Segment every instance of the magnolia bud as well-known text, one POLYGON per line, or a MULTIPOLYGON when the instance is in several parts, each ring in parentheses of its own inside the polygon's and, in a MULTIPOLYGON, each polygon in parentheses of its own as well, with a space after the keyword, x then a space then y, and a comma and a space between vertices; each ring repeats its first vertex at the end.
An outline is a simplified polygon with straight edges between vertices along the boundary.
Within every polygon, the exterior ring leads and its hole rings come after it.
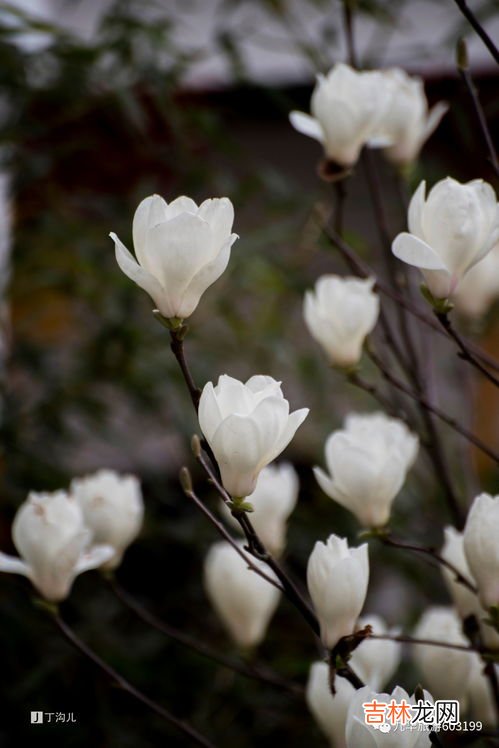
POLYGON ((259 375, 251 377, 245 384, 227 375, 221 375, 215 388, 211 382, 206 384, 201 395, 198 414, 200 427, 217 460, 221 473, 223 485, 231 496, 241 498, 253 494, 260 471, 277 457, 286 447, 309 412, 307 408, 289 413, 289 402, 284 397, 279 382, 268 376, 259 375))
POLYGON ((237 238, 236 234, 231 233, 234 216, 233 206, 229 198, 207 199, 198 207, 194 201, 187 197, 179 197, 169 204, 157 194, 144 199, 139 205, 133 218, 133 240, 136 260, 114 233, 109 234, 115 243, 116 260, 122 271, 152 298, 162 316, 167 319, 185 319, 193 313, 206 289, 218 279, 227 266, 232 245, 237 238))
MULTIPOLYGON (((206 593, 220 618, 234 640, 240 647, 253 647, 259 644, 264 637, 269 622, 277 607, 280 597, 280 591, 257 573, 248 567, 244 560, 228 542, 222 541, 212 545, 205 559, 204 572, 204 581, 206 593)), ((276 579, 270 569, 262 562, 252 559, 253 564, 265 571, 266 575, 276 579)))
POLYGON ((430 292, 435 299, 446 299, 454 293, 465 274, 489 252, 499 239, 499 212, 493 187, 479 179, 462 184, 449 177, 436 184, 425 199, 426 183, 422 181, 414 194, 409 205, 408 220, 409 233, 405 232, 398 235, 392 245, 393 255, 410 265, 420 268, 430 292))
POLYGON ((477 584, 481 601, 485 608, 499 606, 499 496, 493 496, 483 493, 475 498, 468 515, 464 531, 464 550, 470 569, 477 584))
MULTIPOLYGON (((290 463, 282 463, 266 466, 261 472, 258 478, 255 491, 247 497, 254 510, 251 514, 252 525, 265 546, 273 555, 280 555, 285 547, 286 537, 287 520, 296 505, 299 489, 298 476, 290 463)), ((223 503, 224 512, 229 522, 235 527, 240 528, 239 524, 232 516, 226 504, 223 503)))
POLYGON ((326 543, 316 542, 308 561, 307 572, 307 585, 320 625, 322 642, 327 649, 332 649, 342 637, 352 634, 366 598, 369 576, 368 545, 364 544, 357 548, 349 549, 346 539, 331 534, 326 543))
POLYGON ((304 303, 304 319, 311 335, 324 349, 331 364, 338 367, 353 368, 360 360, 365 337, 375 328, 379 313, 379 297, 372 291, 376 279, 343 278, 333 275, 325 275, 318 279, 314 290, 306 293, 304 303))
MULTIPOLYGON (((368 686, 366 686, 354 692, 351 700, 347 715, 346 726, 346 748, 431 748, 429 732, 410 729, 403 730, 399 728, 394 730, 382 731, 379 724, 375 725, 366 725, 365 720, 364 703, 376 702, 389 704, 393 701, 397 704, 415 705, 416 699, 414 695, 410 697, 404 689, 398 686, 390 693, 377 693, 368 686)), ((427 691, 423 691, 424 701, 433 704, 433 698, 427 691)))
POLYGON ((315 477, 325 493, 340 504, 354 513, 364 527, 377 527, 385 525, 389 520, 392 502, 404 483, 408 469, 412 466, 418 452, 418 438, 410 432, 402 422, 388 417, 381 412, 367 415, 350 414, 347 418, 343 430, 332 433, 326 441, 325 454, 329 475, 318 467, 314 468, 315 477))
POLYGON ((306 690, 306 698, 307 704, 318 725, 331 744, 332 748, 345 748, 345 728, 347 714, 350 702, 356 689, 344 678, 336 678, 335 683, 336 692, 333 698, 329 684, 329 669, 327 664, 323 662, 314 662, 310 669, 306 690))
POLYGON ((0 571, 21 574, 29 578, 32 583, 46 600, 53 602, 61 601, 68 596, 74 577, 87 570, 96 568, 109 561, 114 554, 114 549, 107 545, 98 545, 88 548, 91 537, 90 531, 85 527, 83 514, 77 500, 63 491, 52 493, 30 493, 27 499, 20 507, 15 517, 12 530, 13 542, 21 558, 16 558, 0 553, 0 571))
MULTIPOLYGON (((468 683, 471 664, 470 653, 462 650, 430 645, 414 644, 413 649, 413 655, 434 697, 438 699, 455 699, 463 701, 463 706, 468 683)), ((423 615, 414 632, 414 637, 418 639, 427 639, 452 644, 468 646, 468 642, 462 632, 462 626, 460 620, 452 608, 440 607, 436 606, 428 609, 423 615)))
POLYGON ((302 112, 290 112, 290 122, 296 130, 318 141, 323 145, 327 158, 343 166, 352 166, 357 160, 363 146, 373 135, 376 125, 384 111, 385 101, 382 74, 376 71, 360 72, 343 63, 337 63, 326 76, 319 75, 311 100, 311 116, 302 112))
POLYGON ((113 569, 118 566, 126 549, 137 536, 141 529, 143 517, 143 501, 139 481, 135 476, 129 475, 121 476, 112 470, 101 470, 92 475, 76 479, 71 482, 70 490, 80 504, 87 527, 91 530, 94 542, 112 546, 115 551, 113 558, 106 564, 106 568, 113 569))
MULTIPOLYGON (((388 640, 381 640, 366 638, 361 643, 352 653, 350 663, 357 674, 367 685, 376 690, 385 687, 395 672, 399 664, 401 655, 401 643, 394 641, 388 640)), ((398 629, 388 629, 382 618, 376 615, 368 615, 359 619, 356 629, 360 630, 369 625, 372 629, 372 634, 395 636, 399 633, 398 629)))

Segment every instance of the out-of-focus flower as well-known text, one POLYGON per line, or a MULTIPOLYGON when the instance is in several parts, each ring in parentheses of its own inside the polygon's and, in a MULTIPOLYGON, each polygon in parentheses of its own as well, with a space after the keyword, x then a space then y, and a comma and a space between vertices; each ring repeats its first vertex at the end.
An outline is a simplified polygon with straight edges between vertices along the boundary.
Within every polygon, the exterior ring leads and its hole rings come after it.
MULTIPOLYGON (((251 514, 251 521, 255 530, 268 550, 275 555, 280 555, 285 547, 287 519, 295 507, 298 495, 299 485, 298 477, 291 463, 284 462, 279 464, 269 465, 262 470, 258 478, 255 491, 247 497, 247 501, 251 504, 254 510, 251 514)), ((226 505, 222 505, 231 524, 240 528, 239 524, 232 516, 226 505)))
POLYGON ((310 669, 306 690, 306 698, 307 704, 319 727, 330 742, 332 748, 345 748, 345 727, 348 708, 356 689, 344 678, 338 677, 335 681, 336 695, 332 696, 329 684, 329 669, 327 664, 323 662, 314 662, 310 669))
POLYGON ((133 240, 136 260, 114 233, 109 234, 115 243, 116 259, 122 271, 150 295, 163 317, 167 319, 185 319, 193 313, 206 289, 216 281, 224 271, 229 261, 231 247, 238 236, 231 232, 234 218, 232 202, 227 198, 208 199, 199 206, 189 197, 179 197, 169 204, 160 196, 154 195, 144 199, 139 205, 133 218, 133 240))
POLYGON ((408 469, 412 466, 418 452, 418 438, 407 429, 404 423, 380 413, 364 415, 352 414, 346 418, 344 429, 332 433, 326 441, 325 454, 329 475, 318 467, 314 467, 314 473, 319 484, 326 494, 343 506, 353 512, 364 526, 376 527, 385 525, 389 520, 392 502, 404 483, 408 469))
POLYGON ((393 254, 401 260, 420 269, 430 292, 435 299, 446 299, 454 293, 465 274, 488 253, 499 239, 499 211, 494 190, 489 184, 479 179, 462 184, 448 177, 435 184, 425 199, 426 184, 423 180, 410 201, 408 216, 408 232, 399 233, 392 245, 393 254))
POLYGON ((350 549, 346 539, 332 534, 325 543, 317 541, 308 560, 307 573, 307 585, 320 625, 322 642, 327 649, 332 649, 341 637, 352 634, 365 601, 369 578, 369 569, 368 546, 364 544, 357 548, 350 549))
POLYGON ((351 277, 344 278, 334 275, 326 275, 319 278, 313 291, 307 291, 304 301, 304 319, 311 335, 324 349, 331 364, 339 367, 350 368, 358 364, 362 354, 362 348, 366 337, 375 327, 379 313, 379 297, 372 291, 376 279, 370 278, 364 280, 351 277))
MULTIPOLYGON (((343 63, 337 63, 326 76, 319 75, 311 100, 311 116, 302 112, 294 111, 290 113, 290 121, 294 128, 301 133, 313 138, 322 144, 327 158, 342 166, 348 167, 353 165, 358 159, 361 149, 376 131, 376 126, 382 115, 386 104, 382 73, 378 71, 360 72, 343 63)), ((379 139, 377 145, 388 145, 379 139)))
POLYGON ((485 608, 499 605, 499 496, 493 496, 483 493, 475 498, 468 515, 464 531, 464 550, 469 567, 477 585, 481 601, 485 608))
MULTIPOLYGON (((377 693, 368 685, 354 692, 351 700, 347 715, 346 726, 346 748, 430 748, 431 744, 428 732, 408 729, 404 730, 390 730, 385 732, 380 729, 380 725, 372 726, 365 723, 364 703, 376 702, 389 704, 393 701, 397 704, 415 705, 416 701, 414 696, 409 697, 408 693, 402 688, 398 686, 390 693, 377 693)), ((429 692, 423 691, 424 701, 433 704, 433 698, 429 692)))
POLYGON ((306 408, 289 413, 289 403, 284 397, 279 382, 268 376, 259 375, 251 377, 245 384, 227 375, 221 375, 215 388, 211 382, 205 385, 199 403, 199 425, 214 454, 220 468, 224 488, 234 497, 246 497, 254 492, 259 472, 284 450, 309 412, 306 408))
POLYGON ((141 529, 143 517, 143 501, 139 480, 133 475, 120 475, 110 470, 100 470, 94 474, 73 480, 69 490, 76 498, 83 512, 85 523, 92 533, 94 542, 112 546, 115 551, 113 558, 108 561, 106 568, 113 569, 118 566, 126 549, 137 536, 141 529))
MULTIPOLYGON (((259 644, 264 637, 270 620, 280 600, 280 591, 254 571, 248 568, 244 560, 228 542, 223 541, 213 544, 206 557, 204 567, 204 583, 206 592, 215 610, 236 643, 242 647, 253 647, 259 644)), ((274 577, 272 571, 262 562, 252 559, 252 563, 262 568, 268 576, 274 577)))
POLYGON ((21 558, 12 557, 0 552, 0 571, 15 573, 28 577, 32 583, 46 600, 53 602, 61 601, 68 596, 74 579, 79 574, 87 570, 96 568, 109 561, 115 550, 109 545, 96 545, 90 548, 91 533, 85 525, 82 511, 76 499, 70 496, 63 490, 52 493, 30 493, 27 499, 20 507, 15 517, 12 530, 13 542, 21 558))
POLYGON ((452 296, 456 308, 462 315, 472 319, 480 318, 486 313, 493 302, 499 298, 499 244, 495 244, 491 251, 467 273, 460 283, 457 292, 452 296))
MULTIPOLYGON (((401 655, 401 643, 390 640, 378 640, 366 638, 352 653, 350 663, 357 674, 365 684, 376 690, 384 688, 395 672, 399 664, 401 655)), ((356 629, 360 630, 369 624, 372 628, 372 633, 378 635, 386 635, 395 636, 400 632, 396 629, 389 629, 381 617, 376 615, 368 615, 359 619, 356 629)))
POLYGON ((385 153, 390 160, 401 165, 409 164, 417 158, 422 147, 438 125, 448 108, 447 103, 439 102, 429 111, 422 78, 415 76, 410 76, 403 70, 399 68, 393 68, 382 71, 384 83, 386 106, 384 113, 377 127, 378 131, 372 143, 377 145, 377 138, 381 135, 383 140, 392 143, 386 149, 385 153))
MULTIPOLYGON (((496 715, 495 702, 490 682, 483 672, 485 664, 477 653, 470 654, 471 664, 471 670, 468 685, 468 690, 469 706, 472 719, 481 721, 485 727, 496 727, 497 721, 496 715)), ((496 677, 499 677, 499 665, 495 664, 496 677)))
MULTIPOLYGON (((436 699, 453 699, 460 700, 464 709, 471 664, 469 652, 451 648, 417 644, 413 644, 413 656, 419 667, 429 688, 436 699)), ((463 634, 461 621, 452 608, 435 606, 428 609, 423 615, 414 632, 414 638, 433 640, 451 644, 468 646, 467 640, 463 634)))
MULTIPOLYGON (((478 595, 456 580, 456 576, 451 570, 441 565, 443 575, 451 596, 460 616, 463 620, 470 615, 474 615, 480 627, 481 636, 484 644, 489 647, 499 650, 499 635, 486 621, 487 615, 481 604, 478 595)), ((441 556, 455 567, 471 584, 475 583, 467 562, 464 550, 464 535, 452 527, 445 527, 444 532, 444 544, 441 551, 441 556)))
MULTIPOLYGON (((453 527, 449 526, 444 529, 444 544, 441 551, 441 556, 450 563, 472 584, 474 583, 464 552, 464 535, 453 527)), ((457 609, 460 615, 463 619, 476 612, 479 602, 477 596, 468 588, 456 580, 456 576, 451 570, 444 566, 441 566, 442 573, 450 594, 457 609)))

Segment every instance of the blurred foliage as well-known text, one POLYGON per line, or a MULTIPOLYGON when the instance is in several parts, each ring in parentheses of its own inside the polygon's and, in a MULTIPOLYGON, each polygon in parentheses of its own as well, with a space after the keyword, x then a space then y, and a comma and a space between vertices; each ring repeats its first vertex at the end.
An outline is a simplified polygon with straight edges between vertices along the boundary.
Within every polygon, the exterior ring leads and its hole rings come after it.
MULTIPOLYGON (((319 350, 308 340, 301 318, 301 296, 321 272, 345 269, 320 236, 315 209, 332 201, 331 191, 320 185, 313 168, 320 150, 287 127, 288 110, 307 107, 310 88, 276 89, 249 83, 240 38, 230 30, 224 16, 245 2, 230 0, 220 4, 217 43, 239 86, 229 91, 195 92, 181 86, 185 74, 206 54, 202 48, 188 52, 177 42, 177 29, 159 1, 113 2, 91 40, 84 40, 0 2, 0 138, 3 167, 12 175, 16 217, 9 298, 12 320, 2 425, 0 548, 11 552, 10 521, 29 490, 51 490, 67 485, 72 475, 105 466, 139 473, 143 481, 148 516, 142 537, 129 552, 119 575, 126 587, 172 623, 227 651, 231 647, 209 607, 200 583, 203 556, 215 533, 179 493, 175 475, 189 457, 189 438, 196 426, 162 327, 152 319, 149 300, 118 270, 108 232, 114 229, 129 245, 132 213, 142 196, 157 191, 169 199, 184 192, 198 199, 227 193, 235 204, 238 240, 228 272, 207 294, 192 320, 186 348, 200 384, 226 371, 243 379, 260 370, 281 379, 294 407, 311 406, 311 415, 290 451, 302 477, 302 495, 290 527, 288 564, 300 579, 314 540, 333 531, 355 539, 357 528, 350 515, 323 497, 311 478, 310 466, 322 459, 322 441, 350 409, 374 407, 325 367, 319 350), (45 44, 17 44, 20 39, 43 39, 45 44)), ((242 679, 149 631, 113 598, 104 581, 94 572, 80 579, 63 611, 85 639, 134 682, 181 717, 186 716, 223 746, 325 745, 301 700, 242 679)), ((4 667, 0 735, 1 747, 28 743, 76 746, 184 745, 185 741, 113 688, 55 634, 43 613, 32 606, 30 587, 19 578, 3 575, 0 581, 0 637, 4 667), (78 726, 31 727, 27 722, 30 709, 76 712, 78 726)), ((426 603, 446 599, 438 572, 411 558, 373 547, 374 575, 369 609, 386 613, 393 623, 413 624, 426 603), (411 580, 410 593, 399 599, 401 578, 411 580)), ((420 170, 431 182, 451 169, 457 178, 489 176, 464 93, 453 79, 431 84, 430 99, 449 98, 453 108, 427 149, 420 170)), ((318 656, 307 629, 284 601, 257 658, 304 684, 310 661, 318 656)), ((442 539, 433 515, 441 500, 423 459, 398 504, 395 528, 433 544, 442 539)), ((308 57, 311 68, 324 67, 334 59, 339 23, 338 4, 323 32, 323 49, 312 49, 293 20, 293 4, 285 0, 259 0, 260 10, 280 19, 296 40, 296 53, 308 57)), ((346 217, 349 239, 364 256, 377 244, 360 168, 351 181, 346 217)), ((391 227, 398 231, 404 220, 392 174, 380 163, 391 227)), ((384 23, 394 23, 400 2, 364 1, 358 7, 384 23)), ((492 94, 497 80, 479 82, 487 112, 498 120, 492 94)), ((417 673, 404 664, 409 689, 417 683, 417 673)), ((309 0, 310 9, 327 7, 326 0, 309 0)), ((456 393, 444 393, 452 408, 456 393)))

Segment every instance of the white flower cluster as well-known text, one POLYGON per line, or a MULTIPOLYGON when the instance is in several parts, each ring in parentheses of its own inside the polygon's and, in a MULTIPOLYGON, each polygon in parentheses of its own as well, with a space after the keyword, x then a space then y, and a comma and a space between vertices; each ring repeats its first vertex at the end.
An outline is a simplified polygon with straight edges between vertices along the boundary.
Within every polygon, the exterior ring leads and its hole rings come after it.
POLYGON ((401 69, 357 71, 345 63, 337 63, 326 76, 319 75, 311 100, 311 115, 295 111, 290 114, 291 124, 300 132, 319 141, 323 146, 327 158, 345 167, 352 167, 357 160, 361 150, 365 145, 384 148, 389 159, 398 164, 409 164, 417 157, 422 146, 438 125, 447 108, 447 104, 440 102, 429 112, 422 79, 409 76, 401 69))
POLYGON ((136 537, 141 529, 143 514, 143 502, 139 482, 135 476, 118 474, 109 470, 101 470, 94 474, 72 481, 69 492, 60 490, 53 493, 31 493, 19 509, 13 522, 12 535, 19 557, 12 557, 0 552, 0 571, 15 573, 27 576, 40 594, 48 601, 57 602, 67 598, 75 577, 85 571, 96 568, 113 569, 119 564, 127 547, 136 537))

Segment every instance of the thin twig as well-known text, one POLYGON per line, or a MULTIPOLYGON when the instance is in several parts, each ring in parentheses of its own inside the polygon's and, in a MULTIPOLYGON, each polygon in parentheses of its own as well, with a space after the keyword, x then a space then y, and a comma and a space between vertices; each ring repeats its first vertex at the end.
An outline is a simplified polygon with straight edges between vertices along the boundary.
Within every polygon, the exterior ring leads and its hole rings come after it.
POLYGON ((367 638, 371 639, 392 641, 402 643, 407 643, 413 645, 422 645, 439 647, 465 651, 470 652, 475 652, 480 653, 481 649, 471 645, 452 644, 452 643, 428 639, 420 639, 402 635, 387 635, 369 634, 367 638))
POLYGON ((297 684, 286 680, 265 669, 255 665, 249 665, 220 653, 199 640, 170 625, 157 617, 143 606, 127 591, 120 585, 114 577, 108 577, 107 580, 111 589, 118 599, 141 620, 169 638, 226 668, 248 678, 280 688, 296 695, 303 695, 303 688, 297 684))
POLYGON ((69 625, 57 613, 53 611, 52 616, 57 627, 67 641, 71 643, 75 648, 95 665, 123 690, 131 695, 184 734, 195 744, 209 748, 215 748, 214 744, 202 735, 188 723, 177 718, 167 710, 151 699, 128 681, 109 665, 79 638, 69 625))
POLYGON ((421 405, 475 446, 492 460, 499 464, 499 454, 490 447, 474 434, 456 420, 437 407, 420 394, 415 392, 407 385, 393 375, 384 365, 381 359, 370 349, 369 355, 381 372, 383 377, 391 384, 399 390, 413 399, 420 401, 421 405))
POLYGON ((477 588, 461 573, 459 569, 440 555, 434 548, 425 546, 420 546, 397 539, 390 535, 386 534, 373 535, 383 544, 387 546, 412 552, 426 556, 438 565, 444 566, 455 575, 456 581, 464 586, 470 591, 476 595, 477 593, 477 588))
POLYGON ((449 337, 453 339, 457 345, 460 351, 458 355, 476 369, 492 383, 499 388, 499 380, 485 368, 469 349, 465 340, 457 332, 454 328, 449 318, 447 313, 434 312, 436 317, 449 337))
POLYGON ((485 30, 467 4, 466 0, 454 0, 457 6, 468 21, 489 51, 494 59, 499 65, 499 51, 491 38, 485 30))
POLYGON ((483 108, 480 101, 478 92, 475 86, 469 69, 459 67, 459 73, 466 87, 470 97, 486 147, 488 154, 488 158, 497 176, 499 177, 499 163, 491 134, 487 122, 483 108))
POLYGON ((180 367, 183 377, 188 388, 191 399, 194 407, 197 413, 201 391, 196 385, 186 360, 184 346, 184 338, 188 328, 184 326, 178 330, 170 330, 170 336, 171 340, 170 347, 180 367))

